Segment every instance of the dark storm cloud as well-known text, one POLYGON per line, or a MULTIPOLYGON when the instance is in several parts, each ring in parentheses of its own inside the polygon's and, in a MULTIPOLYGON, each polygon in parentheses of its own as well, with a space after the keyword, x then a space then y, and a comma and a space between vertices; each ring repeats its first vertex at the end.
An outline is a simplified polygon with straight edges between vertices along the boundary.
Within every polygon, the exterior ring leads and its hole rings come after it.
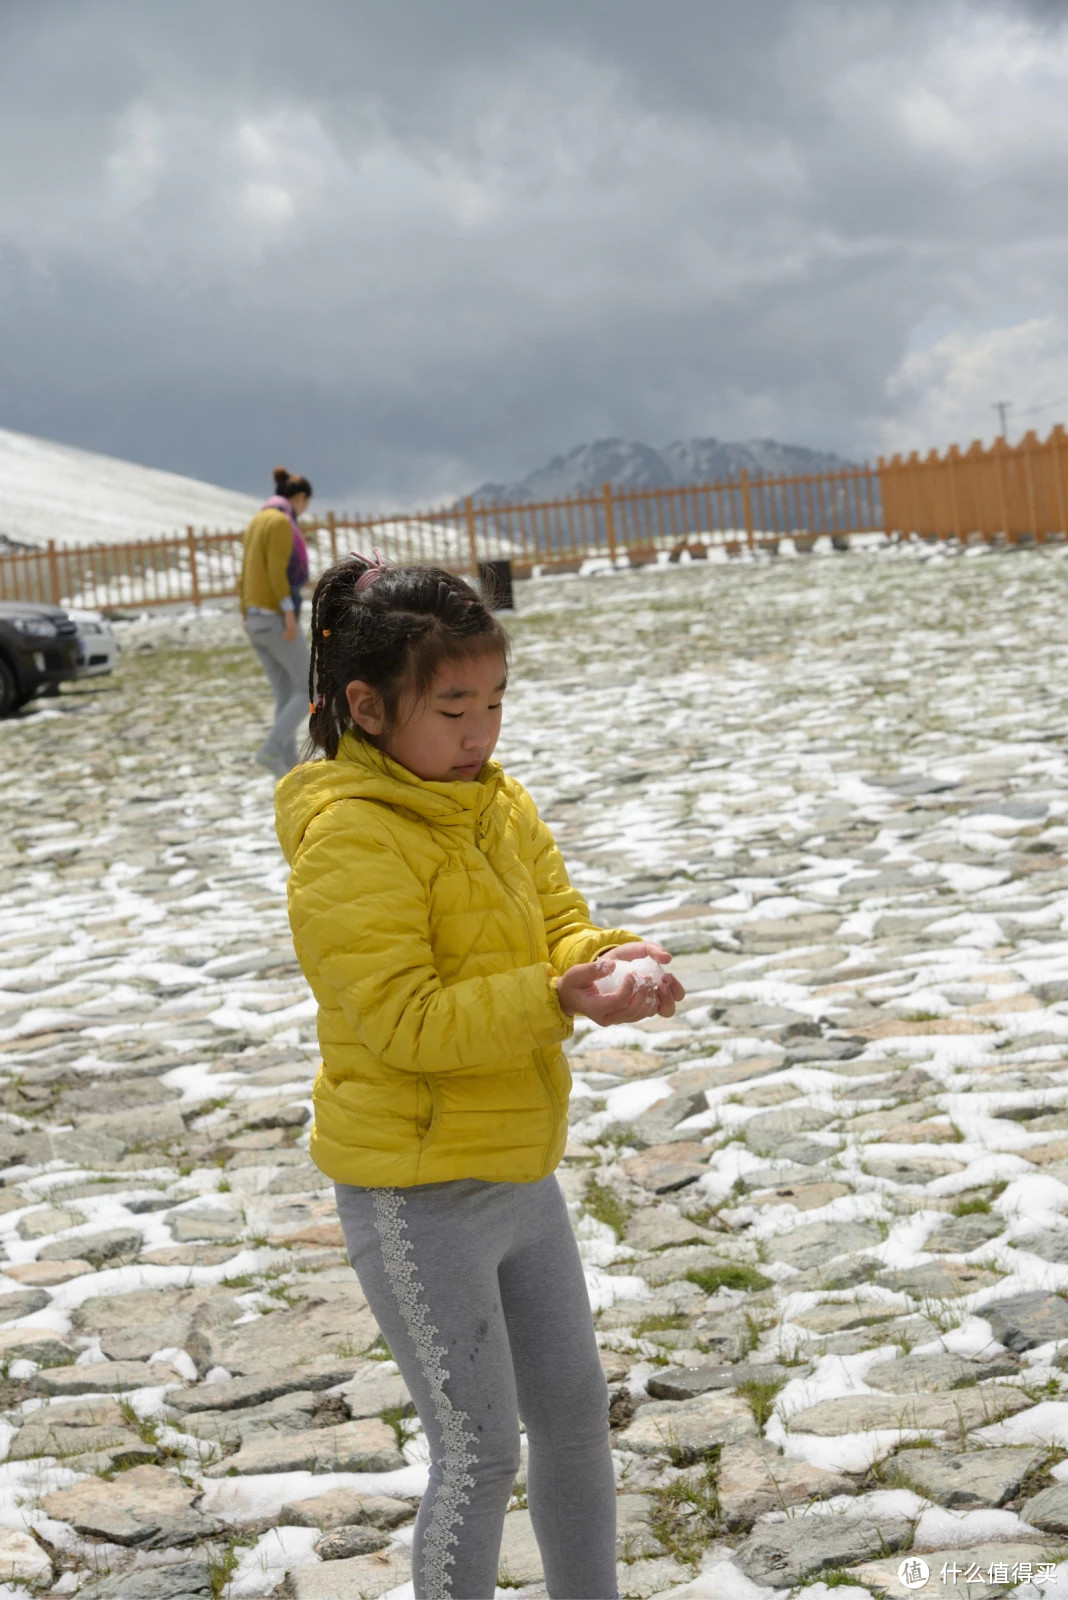
POLYGON ((186 0, 184 6, 60 0, 0 10, 7 81, 0 114, 0 318, 5 378, 1 423, 255 490, 279 457, 310 473, 324 494, 371 502, 451 493, 484 478, 510 476, 587 437, 769 434, 858 454, 990 430, 990 403, 1008 383, 1022 402, 1068 391, 1068 280, 1061 194, 1068 149, 1068 45, 1060 6, 878 0, 771 0, 500 4, 498 0, 391 0, 389 7, 335 0, 186 0))

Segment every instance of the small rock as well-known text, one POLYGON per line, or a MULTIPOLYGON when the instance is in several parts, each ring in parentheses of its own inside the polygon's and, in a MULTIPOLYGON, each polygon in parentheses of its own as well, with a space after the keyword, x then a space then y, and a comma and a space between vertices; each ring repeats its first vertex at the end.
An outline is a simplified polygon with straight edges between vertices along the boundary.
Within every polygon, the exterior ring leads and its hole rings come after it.
POLYGON ((651 1502, 646 1494, 634 1493, 623 1493, 616 1496, 616 1539, 617 1559, 629 1563, 643 1557, 662 1555, 662 1545, 651 1529, 651 1502))
POLYGON ((65 1258, 52 1261, 39 1260, 18 1264, 4 1265, 4 1274, 18 1282, 32 1286, 45 1287, 55 1286, 93 1270, 89 1261, 83 1258, 65 1258))
MULTIPOLYGON (((1006 1224, 1004 1219, 995 1214, 974 1213, 953 1219, 939 1227, 927 1240, 925 1248, 932 1253, 965 1254, 979 1248, 1004 1232, 1006 1224)), ((1064 1259, 1068 1261, 1068 1232, 1057 1236, 1062 1240, 1066 1253, 1064 1259)))
POLYGON ((51 1296, 43 1289, 37 1288, 0 1294, 0 1321, 9 1321, 30 1315, 42 1309, 49 1303, 51 1296))
POLYGON ((871 1387, 896 1393, 952 1391, 975 1384, 982 1379, 1014 1374, 1018 1364, 1010 1358, 979 1364, 946 1352, 911 1356, 879 1363, 869 1369, 865 1380, 871 1387))
POLYGON ((6 1363, 16 1360, 28 1360, 43 1365, 63 1365, 73 1363, 79 1353, 78 1348, 66 1339, 43 1328, 0 1328, 0 1362, 6 1363))
POLYGON ((167 1363, 121 1362, 103 1361, 86 1365, 70 1365, 47 1368, 34 1375, 30 1387, 42 1393, 58 1397, 102 1393, 119 1393, 150 1386, 169 1386, 183 1381, 179 1373, 167 1363))
POLYGON ((634 1181, 654 1193, 670 1193, 685 1187, 694 1182, 707 1171, 708 1148, 700 1144, 691 1142, 678 1142, 651 1146, 637 1155, 625 1158, 620 1164, 623 1171, 634 1181))
POLYGON ((167 1404, 181 1413, 227 1410, 261 1405, 282 1395, 298 1390, 318 1391, 344 1383, 352 1374, 353 1359, 345 1360, 327 1358, 295 1367, 291 1370, 259 1374, 191 1387, 167 1397, 167 1404))
POLYGON ((370 1554, 386 1547, 390 1541, 389 1535, 366 1526, 350 1525, 339 1525, 320 1538, 314 1547, 321 1560, 329 1561, 370 1554))
POLYGON ((733 1389, 750 1382, 782 1384, 793 1378, 804 1375, 801 1368, 787 1368, 771 1364, 738 1363, 734 1364, 691 1367, 668 1367, 657 1370, 647 1381, 647 1392, 655 1398, 669 1400, 687 1400, 709 1392, 733 1389))
POLYGON ((870 1248, 881 1241, 880 1229, 873 1223, 844 1221, 835 1223, 822 1222, 808 1224, 769 1239, 767 1247, 767 1258, 773 1262, 782 1262, 802 1270, 820 1267, 839 1256, 870 1248))
POLYGON ((16 1227, 19 1237, 28 1241, 49 1237, 59 1232, 78 1226, 86 1221, 84 1215, 74 1210, 59 1208, 47 1207, 39 1211, 31 1211, 20 1219, 16 1227))
POLYGON ((251 1440, 221 1462, 207 1469, 207 1476, 220 1476, 302 1471, 323 1472, 389 1472, 401 1469, 406 1464, 398 1449, 393 1429, 376 1417, 340 1424, 334 1427, 298 1430, 286 1435, 273 1434, 251 1440))
POLYGON ((22 1583, 44 1586, 51 1585, 53 1577, 51 1562, 43 1549, 29 1533, 14 1529, 1 1529, 0 1534, 0 1582, 5 1584, 22 1583))
POLYGON ((887 1467, 893 1478, 918 1493, 949 1508, 998 1507, 1015 1497, 1022 1483, 1038 1466, 1045 1454, 1042 1448, 1009 1446, 949 1453, 934 1449, 903 1449, 890 1458, 887 1467))
POLYGON ((278 1515, 279 1526, 317 1527, 325 1531, 344 1525, 367 1525, 378 1528, 391 1529, 411 1520, 415 1514, 413 1507, 406 1502, 389 1496, 363 1494, 355 1490, 339 1488, 308 1499, 285 1504, 278 1515))
POLYGON ((763 1192, 752 1193, 751 1203, 758 1206, 788 1205, 800 1211, 817 1209, 829 1204, 835 1199, 850 1192, 848 1185, 827 1181, 782 1185, 763 1192))
POLYGON ((994 1338, 1009 1349, 1020 1352, 1048 1342, 1068 1338, 1068 1302, 1056 1295, 1040 1291, 1034 1291, 982 1306, 977 1313, 989 1322, 994 1338))
MULTIPOLYGON (((938 1600, 998 1600, 1016 1590, 997 1580, 992 1583, 975 1581, 975 1571, 988 1574, 992 1566, 1001 1565, 1011 1571, 1017 1563, 1030 1561, 1035 1569, 1046 1554, 1045 1545, 1038 1540, 1018 1539, 1001 1543, 993 1542, 923 1550, 923 1557, 937 1586, 934 1592, 938 1600), (940 1581, 943 1568, 958 1572, 957 1581, 940 1581), (964 1576, 969 1570, 974 1574, 971 1582, 964 1576)), ((918 1592, 914 1585, 907 1590, 897 1576, 901 1558, 896 1554, 888 1559, 874 1561, 866 1560, 850 1570, 850 1577, 862 1591, 874 1592, 883 1600, 910 1600, 918 1592)))
POLYGON ((86 1235, 80 1235, 73 1239, 61 1239, 43 1247, 38 1253, 38 1261, 59 1261, 68 1259, 72 1248, 93 1267, 99 1267, 110 1261, 125 1257, 135 1257, 139 1254, 144 1238, 138 1229, 120 1227, 86 1235))
POLYGON ((628 1260, 622 1264, 625 1274, 639 1276, 652 1285, 657 1286, 686 1279, 688 1273, 698 1271, 702 1272, 733 1268, 736 1263, 724 1258, 722 1251, 710 1246, 699 1244, 664 1250, 644 1259, 628 1260))
MULTIPOLYGON (((199 1600, 213 1595, 212 1576, 207 1564, 201 1561, 169 1561, 163 1564, 134 1571, 118 1582, 117 1586, 100 1589, 101 1600, 113 1596, 115 1600, 199 1600)), ((91 1600, 96 1600, 96 1585, 79 1591, 79 1597, 86 1596, 91 1600)), ((104 1580, 107 1585, 115 1580, 104 1580)))
POLYGON ((1068 1264, 1068 1231, 1043 1230, 1030 1235, 1013 1239, 1012 1244, 1015 1249, 1028 1252, 1050 1262, 1058 1264, 1068 1264))
POLYGON ((957 1432, 980 1427, 1028 1408, 1034 1403, 1018 1389, 996 1384, 986 1384, 946 1394, 898 1395, 856 1395, 827 1400, 794 1414, 787 1422, 787 1430, 833 1437, 856 1432, 903 1429, 924 1433, 935 1431, 957 1432))
POLYGON ((295 1600, 372 1600, 409 1581, 411 1577, 411 1559, 409 1550, 392 1550, 346 1560, 304 1564, 293 1570, 292 1579, 295 1600))
POLYGON ((215 1532, 215 1524, 193 1508, 199 1492, 186 1486, 176 1474, 148 1464, 121 1474, 112 1483, 93 1478, 45 1496, 40 1503, 48 1516, 70 1523, 79 1532, 117 1544, 151 1549, 162 1549, 198 1542, 215 1532))
POLYGON ((879 1272, 875 1281, 886 1288, 909 1294, 916 1300, 958 1300, 964 1294, 974 1294, 979 1289, 988 1289, 998 1281, 999 1274, 984 1267, 964 1266, 960 1261, 926 1261, 919 1267, 908 1267, 898 1272, 879 1272))
POLYGON ((1046 1531, 1062 1534, 1068 1533, 1068 1483, 1058 1483, 1045 1489, 1026 1501, 1020 1509, 1022 1520, 1046 1531))
POLYGON ((642 1406, 633 1422, 616 1437, 616 1447, 644 1455, 660 1455, 673 1458, 679 1464, 698 1459, 713 1445, 733 1442, 756 1435, 758 1431, 751 1409, 745 1400, 729 1393, 713 1392, 682 1402, 654 1401, 642 1406))
POLYGON ((658 1206, 643 1206, 635 1209, 628 1219, 624 1232, 625 1243, 642 1250, 659 1250, 670 1246, 696 1244, 715 1244, 717 1236, 708 1227, 697 1224, 658 1206))
POLYGON ((398 1374, 382 1371, 381 1363, 367 1362, 342 1386, 340 1392, 351 1417, 355 1419, 379 1416, 383 1411, 401 1408, 408 1415, 414 1414, 415 1407, 403 1378, 398 1374))
POLYGON ((506 1514, 498 1565, 498 1585, 504 1587, 517 1587, 544 1581, 541 1557, 528 1510, 514 1510, 506 1514))
POLYGON ((234 1109, 244 1127, 250 1130, 285 1129, 304 1126, 310 1119, 311 1114, 307 1106, 276 1097, 239 1103, 234 1109))
POLYGON ((903 1549, 912 1541, 912 1525, 905 1517, 883 1517, 877 1522, 868 1517, 839 1515, 814 1515, 761 1526, 735 1551, 734 1561, 752 1581, 782 1587, 796 1585, 826 1569, 843 1567, 880 1553, 903 1549))
POLYGON ((855 1493, 855 1486, 851 1478, 782 1456, 775 1446, 763 1440, 753 1440, 725 1446, 720 1457, 717 1481, 717 1496, 724 1521, 729 1529, 749 1526, 759 1517, 771 1512, 844 1493, 855 1493))
MULTIPOLYGON (((653 1596, 675 1591, 688 1584, 692 1576, 692 1569, 667 1556, 636 1560, 623 1568, 620 1578, 622 1589, 628 1600, 647 1600, 653 1596)), ((540 1591, 534 1590, 536 1596, 540 1591)))
POLYGON ((361 1350, 369 1348, 378 1336, 378 1329, 370 1310, 361 1302, 354 1278, 351 1298, 319 1304, 313 1302, 267 1315, 233 1329, 220 1340, 216 1361, 237 1375, 279 1368, 289 1372, 295 1366, 325 1356, 336 1355, 339 1348, 361 1350))
POLYGON ((835 1119, 836 1113, 821 1111, 814 1107, 803 1105, 780 1109, 756 1116, 746 1123, 743 1130, 746 1144, 757 1154, 770 1157, 777 1155, 784 1141, 799 1134, 822 1130, 827 1124, 835 1119))
POLYGON ((240 1238, 244 1229, 244 1220, 241 1211, 230 1208, 197 1207, 173 1212, 167 1217, 167 1225, 174 1239, 179 1243, 203 1241, 235 1240, 240 1238))
POLYGON ((792 1320, 800 1326, 820 1335, 826 1335, 848 1330, 873 1326, 894 1320, 899 1314, 897 1309, 876 1301, 861 1301, 853 1304, 832 1303, 814 1306, 810 1311, 797 1313, 792 1320))

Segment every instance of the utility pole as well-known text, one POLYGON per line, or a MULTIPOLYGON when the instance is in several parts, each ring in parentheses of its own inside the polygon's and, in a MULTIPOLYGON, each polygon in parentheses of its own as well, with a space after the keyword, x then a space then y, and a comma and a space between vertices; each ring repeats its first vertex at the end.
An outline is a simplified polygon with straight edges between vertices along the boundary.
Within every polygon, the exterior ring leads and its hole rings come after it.
POLYGON ((1001 436, 1005 438, 1007 443, 1008 434, 1007 431, 1007 411, 1012 408, 1012 401, 1002 400, 997 402, 992 403, 992 408, 998 412, 999 418, 999 432, 1001 436))

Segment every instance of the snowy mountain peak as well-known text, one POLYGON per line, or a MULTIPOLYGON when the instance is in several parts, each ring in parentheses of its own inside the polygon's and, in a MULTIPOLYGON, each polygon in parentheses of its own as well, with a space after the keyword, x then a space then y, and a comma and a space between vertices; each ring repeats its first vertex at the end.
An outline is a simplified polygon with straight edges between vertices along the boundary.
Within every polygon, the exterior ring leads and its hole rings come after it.
POLYGON ((482 502, 524 503, 599 492, 604 482, 619 488, 666 488, 734 478, 744 469, 754 476, 827 472, 849 467, 851 463, 836 455, 765 438, 733 443, 708 438, 672 442, 659 450, 641 442, 610 438, 582 445, 554 458, 516 483, 484 483, 472 492, 474 500, 482 502))

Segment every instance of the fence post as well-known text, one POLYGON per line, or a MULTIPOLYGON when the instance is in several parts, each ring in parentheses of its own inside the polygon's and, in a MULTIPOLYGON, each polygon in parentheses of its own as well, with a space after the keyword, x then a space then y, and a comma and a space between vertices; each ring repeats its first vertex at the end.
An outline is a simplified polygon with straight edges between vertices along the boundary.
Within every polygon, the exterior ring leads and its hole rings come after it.
POLYGON ((1032 450, 1039 442, 1033 430, 1028 430, 1020 442, 1019 449, 1022 455, 1030 526, 1030 531, 1035 542, 1040 544, 1045 542, 1045 529, 1040 530, 1032 460, 1032 450))
POLYGON ((1003 437, 999 436, 992 445, 991 452, 995 462, 998 499, 998 518, 1002 535, 1006 543, 1014 543, 1015 539, 1010 535, 1007 490, 1005 471, 1005 455, 1007 448, 1003 437))
POLYGON ((754 549, 754 535, 752 507, 749 476, 748 470, 743 468, 740 473, 740 483, 747 544, 750 551, 754 549))
POLYGON ((189 556, 192 596, 194 608, 200 609, 200 591, 196 556, 195 533, 193 526, 187 526, 187 541, 189 556))
POLYGON ((54 539, 48 539, 47 551, 51 600, 54 605, 59 605, 62 601, 57 552, 54 539))
POLYGON ((338 561, 338 540, 337 521, 335 512, 331 510, 327 515, 329 531, 331 554, 331 564, 336 565, 338 561))
POLYGON ((615 565, 617 553, 614 506, 610 484, 605 482, 602 487, 602 494, 607 545, 610 560, 615 565))
POLYGON ((1068 534, 1068 515, 1066 515, 1066 498, 1063 459, 1063 449, 1066 442, 1065 430, 1062 424, 1056 424, 1052 429, 1047 445, 1051 453, 1057 508, 1058 530, 1063 536, 1068 534))
POLYGON ((478 561, 475 519, 473 501, 472 496, 467 496, 464 501, 465 515, 468 535, 470 564, 472 573, 477 577, 478 573, 478 561))

